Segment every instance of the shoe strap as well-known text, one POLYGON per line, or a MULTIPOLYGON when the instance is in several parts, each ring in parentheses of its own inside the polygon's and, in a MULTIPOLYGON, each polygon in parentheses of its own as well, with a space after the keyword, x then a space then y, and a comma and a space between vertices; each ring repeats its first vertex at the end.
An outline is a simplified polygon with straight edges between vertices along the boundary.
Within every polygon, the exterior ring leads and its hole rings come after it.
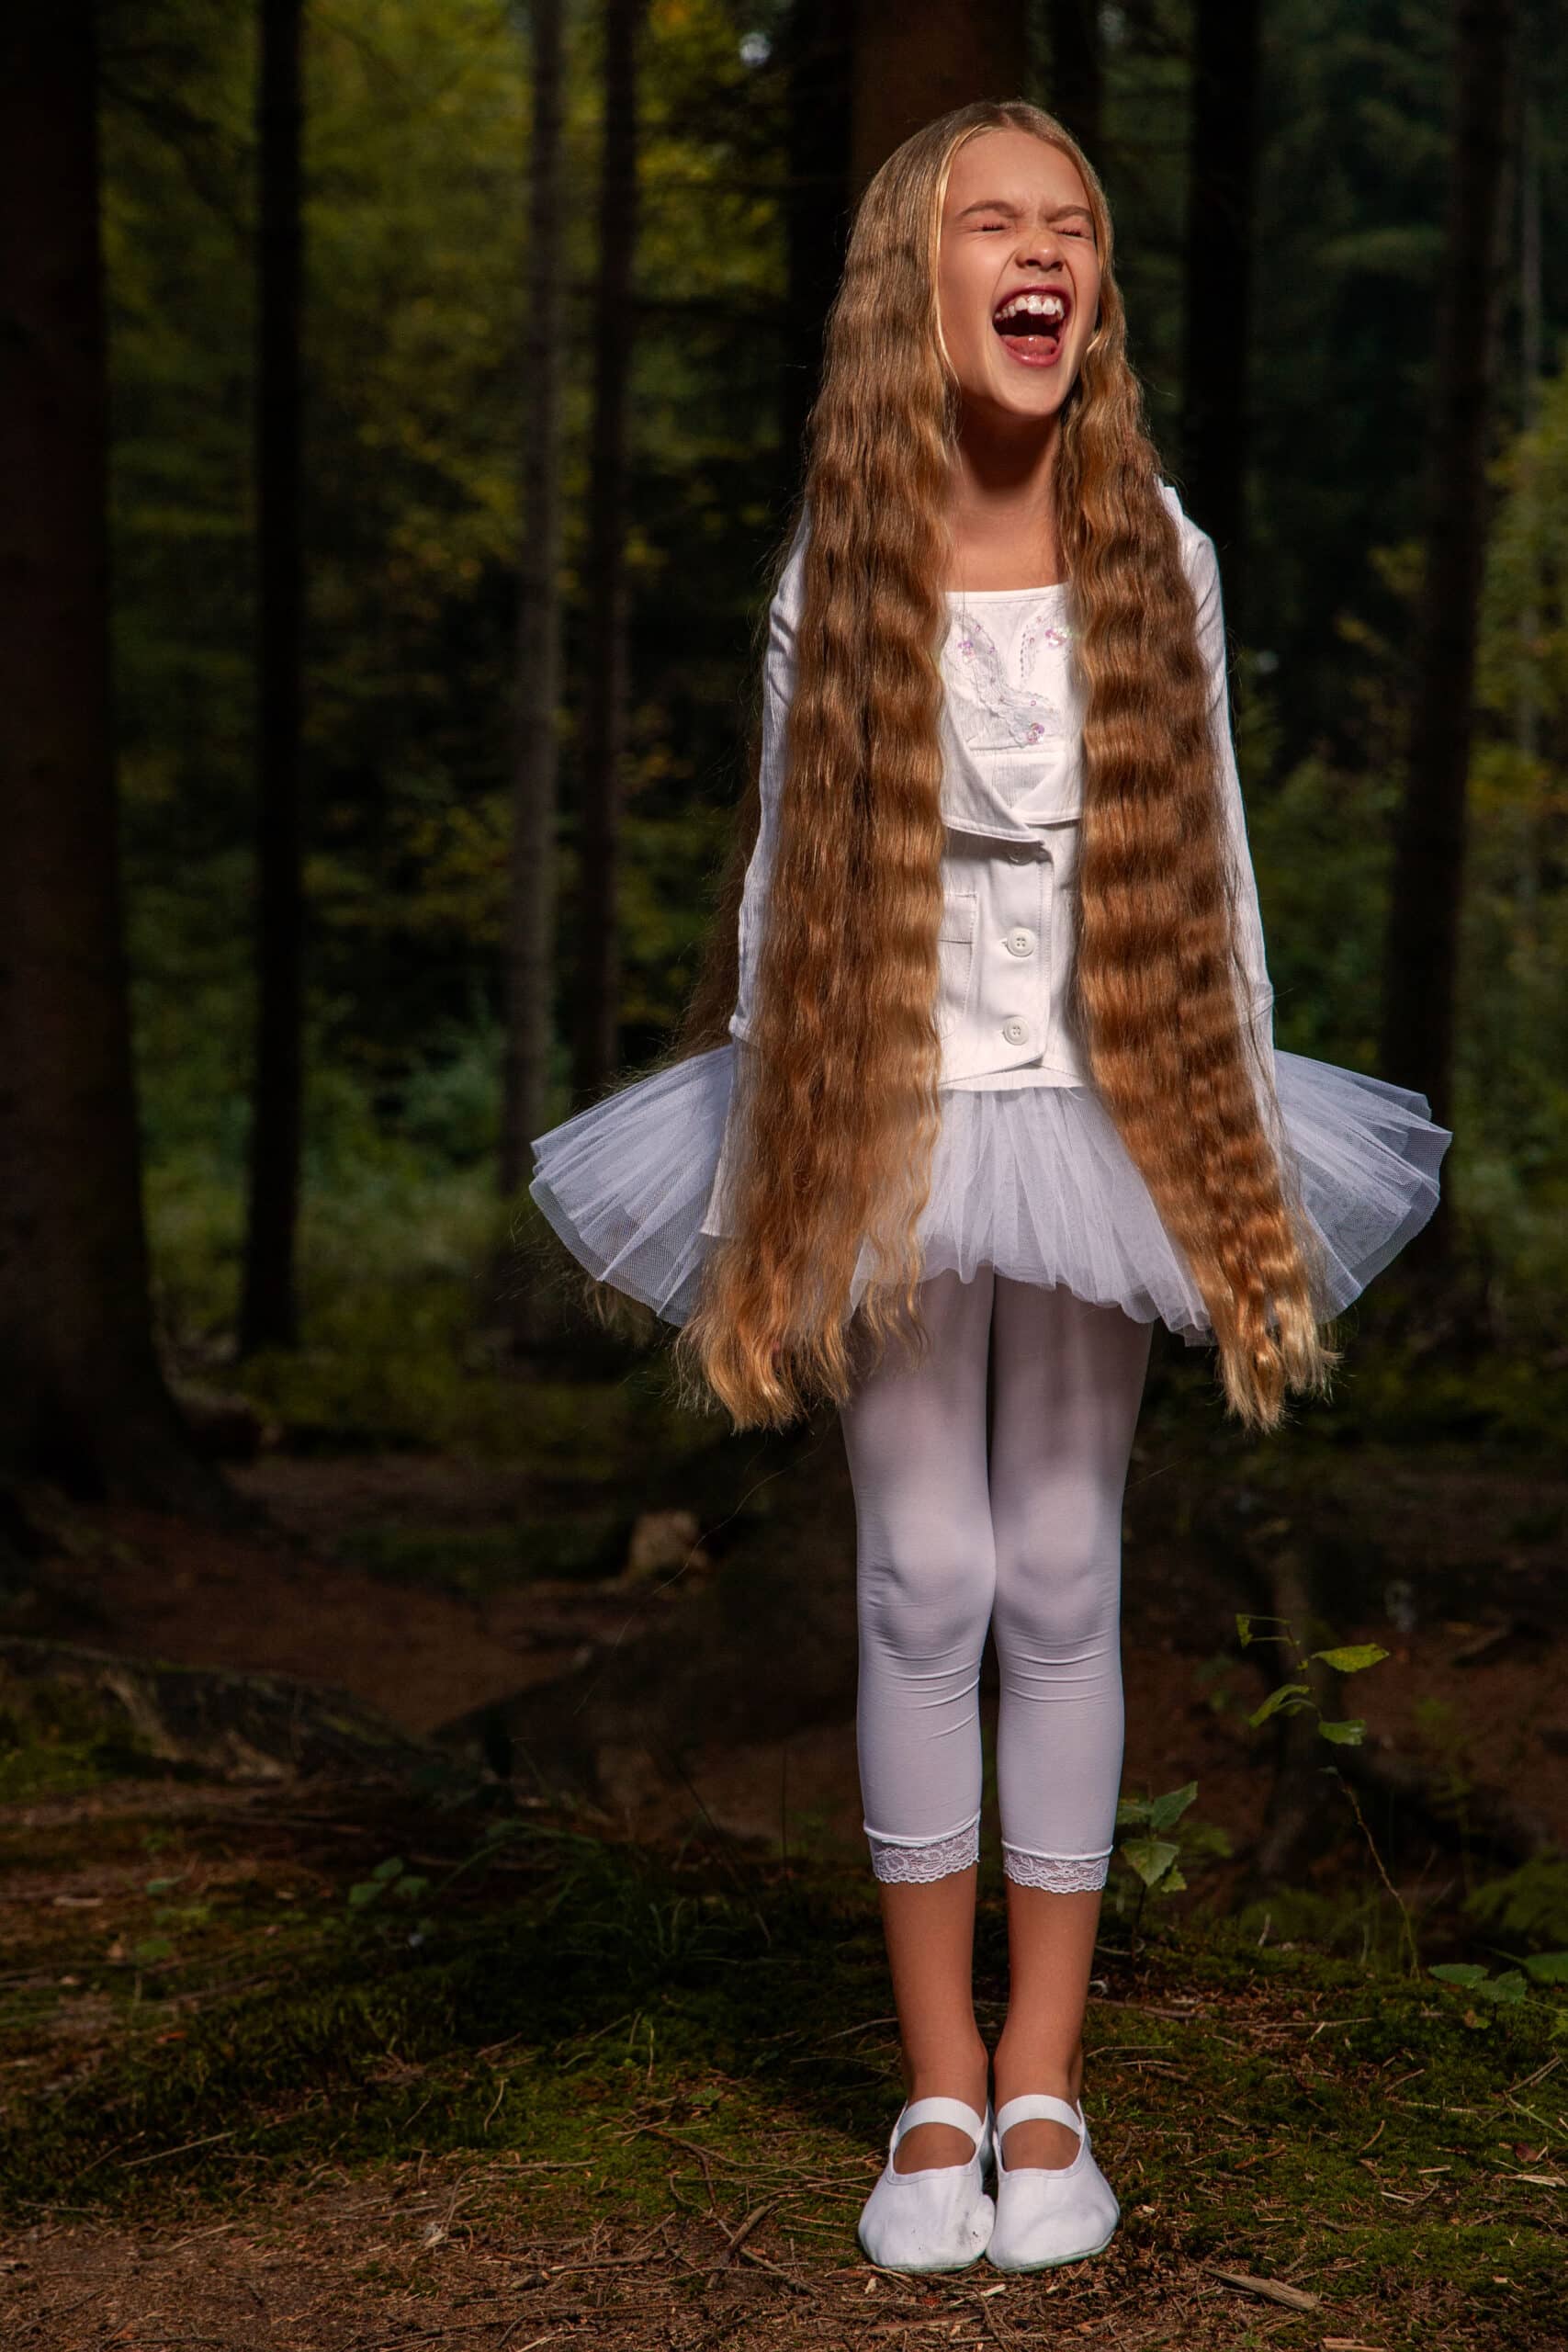
POLYGON ((986 2130, 985 2119, 964 2102, 952 2097, 931 2096, 917 2099, 904 2108, 895 2127, 894 2144, 895 2150, 908 2131, 924 2122, 946 2122, 964 2131, 979 2147, 986 2130))
POLYGON ((996 2130, 999 2141, 1015 2123, 1029 2120, 1048 2120, 1061 2123, 1077 2132, 1081 2142, 1086 2135, 1087 2126, 1080 2110, 1053 2094, 1021 2094, 1006 2102, 996 2112, 996 2130))

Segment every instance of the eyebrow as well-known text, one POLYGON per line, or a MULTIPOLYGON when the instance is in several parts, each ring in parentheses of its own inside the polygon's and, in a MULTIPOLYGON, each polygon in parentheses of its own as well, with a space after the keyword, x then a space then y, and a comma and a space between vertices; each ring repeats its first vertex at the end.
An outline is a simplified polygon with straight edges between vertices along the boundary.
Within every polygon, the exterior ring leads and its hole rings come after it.
MULTIPOLYGON (((961 220, 979 211, 997 211, 1008 214, 1015 218, 1020 217, 1024 208, 1008 199, 982 199, 970 204, 954 217, 961 220)), ((1054 209, 1047 217, 1053 220, 1076 214, 1093 220, 1090 207, 1082 203, 1069 203, 1054 209)))

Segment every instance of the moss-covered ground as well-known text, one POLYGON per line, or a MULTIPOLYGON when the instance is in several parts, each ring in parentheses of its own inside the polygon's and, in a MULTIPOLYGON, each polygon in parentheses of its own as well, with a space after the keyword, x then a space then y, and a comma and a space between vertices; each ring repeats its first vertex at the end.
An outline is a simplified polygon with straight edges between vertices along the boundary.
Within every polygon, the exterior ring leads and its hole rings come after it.
MULTIPOLYGON (((1025 2345, 1545 2347, 1568 2341, 1562 2316, 1568 2159, 1564 2052, 1544 1999, 1503 2007, 1432 1981, 1170 1905, 1149 1920, 1109 1913, 1089 2022, 1089 2114, 1124 2220, 1105 2257, 1055 2273, 915 2279, 873 2270, 852 2234, 901 2093, 874 1890, 863 1871, 757 1858, 713 1838, 660 1851, 610 1842, 578 1817, 434 1772, 423 1789, 245 1791, 73 1757, 67 1789, 10 1805, 0 1831, 0 1894, 7 1932, 0 2324, 6 2346, 388 2346, 1025 2345)), ((994 2039, 1006 1995, 1005 1914, 993 1854, 985 1864, 976 1964, 983 2024, 994 2039)))
MULTIPOLYGON (((1505 1968, 1568 1947, 1568 1865, 1560 1849, 1568 1741, 1561 1698, 1563 1483, 1553 1447, 1566 1374, 1483 1364, 1458 1383, 1397 1349, 1359 1350, 1340 1403, 1266 1447, 1219 1428, 1204 1370, 1168 1349, 1152 1381, 1127 1494, 1128 1791, 1199 1790, 1178 1831, 1190 1891, 1145 1904, 1119 1862, 1089 2014, 1088 2111, 1123 2222, 1104 2257, 1032 2278, 877 2273, 853 2235, 901 2097, 896 2030, 853 1777, 852 1512, 841 1461, 827 1441, 760 1448, 677 1409, 656 1365, 598 1340, 554 1378, 504 1379, 470 1343, 463 1282, 446 1273, 369 1311, 348 1273, 313 1305, 308 1347, 244 1375, 268 1439, 237 1482, 299 1540, 292 1553, 129 1509, 69 1514, 0 1598, 0 1632, 100 1652, 99 1684, 0 1673, 0 2352, 142 2352, 175 2345, 276 2352, 879 2346, 1311 2346, 1316 2352, 1567 2352, 1568 2054, 1550 1973, 1514 1978, 1515 2001, 1433 1977, 1432 1962, 1505 1968), (1234 1631, 1280 1548, 1292 1548, 1333 1638, 1390 1652, 1354 1689, 1375 1752, 1421 1790, 1418 1813, 1368 1804, 1411 1931, 1337 1789, 1324 1850, 1261 1894, 1248 1881, 1271 1785, 1272 1750, 1248 1722, 1271 1678, 1234 1631), (114 1663, 323 1680, 424 1736, 492 1704, 514 1707, 517 1783, 500 1744, 452 1740, 412 1777, 225 1781, 143 1745, 137 1708, 111 1704, 114 1663), (534 1696, 560 1747, 588 1706, 595 1792, 572 1802, 525 1770, 534 1696), (795 1710, 767 1709, 766 1672, 785 1639, 795 1710), (638 1580, 636 1532, 664 1520, 665 1551, 638 1580)), ((976 1974, 982 2027, 994 2041, 1008 1990, 1003 1894, 994 1840, 984 1848, 976 1974)))

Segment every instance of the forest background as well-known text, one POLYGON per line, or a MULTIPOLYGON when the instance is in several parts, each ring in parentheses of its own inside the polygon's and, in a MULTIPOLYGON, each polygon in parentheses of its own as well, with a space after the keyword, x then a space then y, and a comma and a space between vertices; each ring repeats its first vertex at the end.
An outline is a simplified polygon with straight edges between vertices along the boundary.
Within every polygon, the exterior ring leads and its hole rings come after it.
MULTIPOLYGON (((644 11, 567 14, 558 219, 529 240, 530 51, 525 22, 482 0, 315 16, 297 74, 295 254, 267 181, 251 18, 197 0, 105 12, 102 95, 115 744, 141 1157, 161 1340, 186 1367, 243 1353, 282 1406, 302 1372, 253 1360, 356 1315, 361 1353, 417 1352, 434 1334, 416 1308, 513 1237, 527 1138, 665 1048, 691 980, 745 760, 759 584, 798 482, 802 429, 851 204, 879 141, 877 39, 829 11, 655 6, 637 42, 637 81, 607 70, 644 11), (547 804, 525 811, 529 707, 546 643, 561 646, 547 804), (558 559, 542 580, 525 458, 550 430, 558 559), (530 886, 508 866, 525 822, 548 852, 530 886)), ((1550 103, 1568 45, 1557 11, 1528 18, 1484 240, 1443 221, 1455 175, 1448 15, 1414 1, 1373 9, 1269 8, 1249 58, 1179 7, 1102 10, 1071 89, 1114 204, 1134 348, 1167 468, 1221 548, 1244 778, 1283 1046, 1419 1087, 1454 1136, 1437 1227, 1411 1263, 1442 1261, 1486 1408, 1546 1428, 1562 1410, 1564 1157, 1562 527, 1568 481, 1561 372, 1562 141, 1550 103), (1438 578, 1431 548, 1457 548, 1475 580, 1438 578)), ((1048 73, 1049 26, 1004 12, 925 71, 930 93, 988 63, 1048 73)), ((503 1280, 469 1300, 482 1327, 510 1322, 503 1280)))
MULTIPOLYGON (((1568 65, 1556 12, 1542 12, 1530 100, 1540 110, 1529 187, 1499 207, 1496 247, 1465 274, 1495 277, 1501 347, 1487 424, 1495 504, 1480 633, 1450 1102, 1422 1069, 1384 1066, 1382 975, 1396 807, 1416 684, 1415 614, 1434 391, 1434 303, 1448 160, 1448 25, 1433 6, 1269 11, 1258 97, 1241 545, 1221 545, 1237 651, 1238 737, 1283 1046, 1427 1089, 1456 1139, 1445 1168, 1461 1271, 1483 1284, 1490 1333, 1535 1364, 1515 1409, 1539 1412, 1568 1291, 1568 1010, 1562 989, 1565 694, 1560 552, 1568 523, 1568 430, 1555 339, 1568 302, 1562 240, 1520 254, 1521 204, 1561 219, 1568 159, 1546 98, 1568 65)), ((363 1298, 373 1259, 391 1304, 470 1267, 494 1235, 503 1064, 523 427, 529 54, 503 10, 477 4, 380 6, 311 27, 304 124, 305 1070, 303 1281, 314 1317, 351 1283, 363 1298)), ((243 13, 190 5, 146 40, 128 29, 106 76, 106 241, 111 311, 116 695, 143 1148, 159 1308, 166 1331, 221 1347, 237 1320, 254 1030, 254 29, 243 13)), ((619 1069, 666 1045, 689 985, 731 806, 739 791, 756 584, 795 489, 799 447, 781 444, 789 344, 788 115, 778 11, 740 27, 731 8, 654 8, 638 94, 640 187, 625 451, 626 746, 619 894, 619 1069)), ((1135 358, 1170 471, 1203 520, 1182 445, 1189 32, 1181 10, 1105 11, 1101 170, 1113 200, 1135 358)), ((572 1086, 573 914, 585 717, 607 669, 602 585, 591 575, 592 332, 600 18, 570 28, 561 481, 564 690, 558 896, 566 913, 547 1124, 587 1098, 572 1086)))
MULTIPOLYGON (((982 94, 1025 95, 1082 136, 1107 186, 1134 364, 1168 475, 1219 547, 1236 734, 1282 1045, 1427 1093, 1453 1139, 1434 1224, 1349 1317, 1340 1391, 1265 1447, 1223 1424, 1208 1363, 1160 1334, 1129 1489, 1129 1790, 1145 1815, 1108 1914, 1114 2003, 1181 2003, 1196 1971, 1217 2028, 1289 2038, 1291 2002, 1345 2001, 1395 2020, 1322 2097, 1373 2099, 1368 2070, 1555 2030, 1538 1990, 1568 1943, 1568 1723, 1560 1698, 1568 1425, 1568 17, 1472 0, 1137 0, 956 11, 910 0, 68 0, 22 7, 0 35, 2 305, 14 336, 0 555, 20 593, 0 634, 0 742, 15 798, 0 925, 0 1523, 6 1868, 27 1899, 9 2191, 57 2249, 46 2305, 82 2253, 83 2197, 152 2196, 148 2175, 84 2188, 103 2119, 177 2158, 245 2086, 235 2179, 299 2178, 343 2135, 299 2120, 313 2068, 353 2076, 356 2175, 410 2146, 414 2086, 355 2040, 363 2012, 419 2082, 455 2065, 421 2132, 455 2164, 512 2127, 477 2127, 475 2052, 503 2030, 540 2052, 520 2146, 582 2154, 572 2083, 626 2104, 621 2059, 588 2049, 615 1999, 637 2117, 706 2115, 676 2032, 673 2057, 634 2021, 702 1972, 705 1905, 766 1872, 773 1917, 860 1861, 853 1752, 852 1525, 831 1426, 728 1439, 671 1395, 652 1324, 607 1332, 588 1313, 521 1188, 529 1137, 667 1050, 694 973, 743 780, 761 585, 799 481, 803 431, 853 200, 871 169, 919 121, 982 94), (1328 1651, 1384 1654, 1366 1676, 1365 1740, 1325 1796, 1319 1716, 1339 1703, 1328 1651), (473 1939, 538 1932, 540 1977, 510 2011, 464 1993, 473 1939), (1304 1700, 1265 1703, 1238 1610, 1286 1620, 1312 1661, 1304 1700), (491 1861, 524 1826, 552 1931, 487 1906, 491 1861), (284 1903, 264 1988, 237 2028, 227 1982, 259 1934, 258 1888, 284 1903), (598 1956, 604 1996, 545 2007, 562 1920, 598 1956), (1468 2023, 1363 1980, 1470 1970, 1468 2023), (255 1809, 273 1775, 324 1776, 314 1828, 255 1809), (674 1872, 642 1923, 640 1852, 674 1872)), ((1555 2212, 1410 2217, 1444 2342, 1539 2343, 1555 2212)), ((1293 2190, 1280 2222, 1320 2251, 1332 2224, 1348 2332, 1393 2334, 1412 2245, 1365 2173, 1293 2190)), ((1128 2242, 1156 2263, 1189 2343, 1238 2341, 1212 2263, 1255 2227, 1253 2270, 1285 2268, 1247 2183, 1128 2242)), ((881 2113, 890 2061, 870 2017, 811 2131, 881 2113)), ((1540 2121, 1517 2121, 1509 2178, 1562 2183, 1540 2121)), ((813 1984, 857 2014, 882 2005, 874 1959, 813 1984)), ((301 2276, 343 2280, 319 2205, 301 2276)), ((1176 2216, 1179 2137, 1149 2175, 1176 2216)), ((174 2162, 159 2181, 210 2198, 205 2165, 174 2162)))

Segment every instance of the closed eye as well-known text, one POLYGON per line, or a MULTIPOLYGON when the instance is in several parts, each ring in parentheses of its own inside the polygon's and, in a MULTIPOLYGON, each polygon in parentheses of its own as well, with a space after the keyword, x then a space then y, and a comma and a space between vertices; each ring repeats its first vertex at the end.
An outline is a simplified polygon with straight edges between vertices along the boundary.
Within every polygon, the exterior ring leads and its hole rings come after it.
MULTIPOLYGON (((1084 240, 1093 240, 1093 229, 1089 226, 1077 226, 1070 224, 1061 224, 1063 234, 1084 240)), ((1003 220, 979 221, 974 224, 982 234, 1005 230, 1012 224, 1003 220)))

